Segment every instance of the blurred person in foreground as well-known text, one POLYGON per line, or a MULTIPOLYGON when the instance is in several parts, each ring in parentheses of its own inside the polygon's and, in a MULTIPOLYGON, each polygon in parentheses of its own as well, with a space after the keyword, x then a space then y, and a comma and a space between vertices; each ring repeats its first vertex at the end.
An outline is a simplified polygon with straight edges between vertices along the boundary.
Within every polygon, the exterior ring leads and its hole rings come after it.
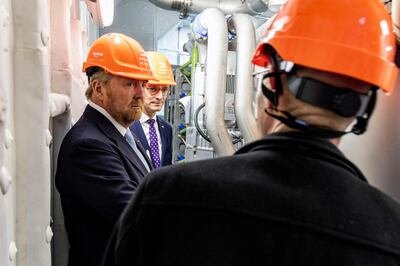
POLYGON ((237 265, 305 265, 309 266, 334 265, 400 265, 400 204, 369 184, 361 171, 340 152, 337 146, 342 136, 350 132, 360 134, 364 132, 374 108, 378 91, 389 93, 393 91, 398 70, 393 61, 396 46, 390 18, 380 0, 289 0, 276 15, 252 58, 254 64, 262 68, 258 70, 258 123, 266 137, 243 147, 232 156, 177 165, 160 169, 151 173, 139 189, 118 223, 116 244, 108 249, 108 266, 143 265, 206 266, 237 265))

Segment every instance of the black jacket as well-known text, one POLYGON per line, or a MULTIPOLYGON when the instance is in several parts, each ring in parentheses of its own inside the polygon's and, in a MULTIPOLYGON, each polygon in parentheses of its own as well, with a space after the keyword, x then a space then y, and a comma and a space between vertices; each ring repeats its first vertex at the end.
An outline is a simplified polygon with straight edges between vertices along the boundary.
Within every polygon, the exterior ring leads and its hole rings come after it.
POLYGON ((126 209, 116 231, 116 244, 108 249, 107 266, 146 265, 196 266, 291 265, 317 266, 374 265, 400 265, 400 204, 368 184, 360 171, 332 144, 324 140, 309 137, 298 132, 275 134, 246 146, 233 156, 178 165, 157 170, 150 174, 126 209))
POLYGON ((57 189, 60 193, 63 212, 65 217, 65 224, 70 245, 69 258, 69 266, 98 266, 110 235, 113 227, 147 171, 140 160, 120 133, 108 119, 92 107, 87 106, 81 118, 67 134, 63 141, 58 158, 58 163, 55 181, 57 189))

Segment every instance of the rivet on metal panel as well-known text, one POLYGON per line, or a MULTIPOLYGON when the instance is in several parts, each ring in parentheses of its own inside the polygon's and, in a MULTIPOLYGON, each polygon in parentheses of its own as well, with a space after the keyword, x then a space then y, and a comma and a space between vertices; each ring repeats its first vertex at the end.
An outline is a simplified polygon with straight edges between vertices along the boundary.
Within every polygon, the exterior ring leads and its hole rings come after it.
POLYGON ((46 236, 45 238, 47 244, 48 242, 48 245, 51 241, 53 236, 53 232, 50 226, 49 225, 46 229, 46 236))
POLYGON ((15 242, 11 242, 9 246, 9 260, 11 261, 15 261, 16 257, 16 252, 17 254, 18 250, 16 246, 15 242))
POLYGON ((44 46, 48 46, 47 45, 49 41, 49 34, 47 29, 42 29, 41 33, 41 37, 42 43, 44 46))
POLYGON ((1 169, 0 178, 0 187, 1 191, 3 194, 4 195, 6 194, 12 181, 12 177, 10 175, 6 167, 3 166, 1 169))
POLYGON ((52 136, 49 130, 47 130, 46 133, 46 145, 49 146, 50 146, 50 145, 52 142, 52 136))
POLYGON ((5 132, 5 148, 7 149, 11 148, 12 142, 13 144, 14 139, 10 130, 6 129, 5 132))

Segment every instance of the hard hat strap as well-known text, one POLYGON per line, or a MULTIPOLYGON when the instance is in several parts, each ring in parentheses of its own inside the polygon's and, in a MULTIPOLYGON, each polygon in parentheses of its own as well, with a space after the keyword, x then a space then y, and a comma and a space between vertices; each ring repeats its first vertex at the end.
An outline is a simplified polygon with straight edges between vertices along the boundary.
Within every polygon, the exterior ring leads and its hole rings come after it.
POLYGON ((377 94, 376 92, 378 88, 374 85, 369 95, 363 95, 352 91, 339 88, 308 78, 300 78, 294 75, 296 67, 293 67, 287 72, 281 68, 282 60, 273 48, 267 45, 265 48, 265 55, 268 56, 268 61, 271 67, 272 71, 263 76, 261 82, 261 89, 266 98, 271 101, 277 109, 279 102, 279 96, 283 91, 282 81, 280 76, 285 73, 288 74, 288 87, 296 96, 296 97, 312 104, 318 106, 331 110, 340 115, 346 117, 357 116, 357 121, 350 131, 337 131, 316 127, 290 114, 289 112, 276 109, 279 112, 283 114, 283 116, 273 114, 266 110, 267 114, 283 123, 291 128, 297 129, 316 136, 324 138, 337 138, 349 133, 353 133, 359 135, 365 132, 370 118, 373 112, 375 106, 377 94), (274 79, 274 84, 272 89, 267 88, 262 81, 266 78, 274 79), (307 89, 303 89, 307 86, 307 89))
POLYGON ((278 106, 279 102, 279 96, 282 92, 282 87, 280 75, 287 73, 283 71, 279 71, 277 72, 271 72, 267 74, 264 75, 261 81, 261 89, 265 97, 266 97, 276 106, 278 106), (262 80, 268 78, 272 78, 270 77, 274 77, 275 80, 279 80, 280 81, 276 83, 275 90, 273 91, 265 86, 262 80))
POLYGON ((368 125, 369 119, 371 116, 374 110, 376 102, 377 97, 377 93, 378 87, 374 86, 371 90, 371 96, 367 106, 363 115, 357 117, 357 122, 353 127, 351 131, 353 133, 357 135, 363 134, 366 130, 368 125))
POLYGON ((330 110, 343 117, 361 116, 364 114, 369 102, 371 95, 367 94, 362 94, 355 92, 350 89, 339 88, 311 78, 299 78, 293 71, 287 74, 287 84, 289 89, 297 98, 310 104, 330 110))
POLYGON ((95 66, 91 67, 90 67, 86 69, 86 73, 88 80, 88 84, 90 84, 90 79, 95 73, 99 71, 103 71, 103 68, 95 66))
POLYGON ((273 114, 265 108, 265 112, 272 117, 280 121, 290 128, 297 129, 309 134, 313 135, 318 137, 331 139, 332 138, 337 138, 349 133, 353 133, 357 135, 363 134, 366 130, 370 116, 372 115, 375 106, 377 95, 377 88, 373 87, 371 97, 364 114, 361 116, 357 117, 357 123, 352 127, 351 131, 339 131, 316 127, 311 125, 307 122, 292 115, 287 111, 275 109, 277 111, 283 114, 283 116, 273 114))
POLYGON ((285 116, 276 115, 265 109, 265 112, 272 117, 280 121, 287 126, 291 128, 300 130, 308 134, 323 138, 337 138, 342 136, 350 132, 344 132, 340 131, 330 130, 313 126, 308 123, 307 122, 296 117, 291 115, 289 112, 275 109, 275 111, 278 111, 284 115, 285 116))

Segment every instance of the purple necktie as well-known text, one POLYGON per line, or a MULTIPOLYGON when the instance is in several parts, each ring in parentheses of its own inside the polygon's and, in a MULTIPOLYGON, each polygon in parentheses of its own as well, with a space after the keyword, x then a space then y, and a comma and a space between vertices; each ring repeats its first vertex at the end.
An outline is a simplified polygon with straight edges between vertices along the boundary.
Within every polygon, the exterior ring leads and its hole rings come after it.
POLYGON ((161 165, 159 153, 159 149, 157 137, 156 130, 154 125, 155 121, 154 119, 149 119, 148 122, 150 126, 149 132, 150 140, 150 146, 151 158, 153 163, 156 169, 157 168, 161 166, 161 165))

